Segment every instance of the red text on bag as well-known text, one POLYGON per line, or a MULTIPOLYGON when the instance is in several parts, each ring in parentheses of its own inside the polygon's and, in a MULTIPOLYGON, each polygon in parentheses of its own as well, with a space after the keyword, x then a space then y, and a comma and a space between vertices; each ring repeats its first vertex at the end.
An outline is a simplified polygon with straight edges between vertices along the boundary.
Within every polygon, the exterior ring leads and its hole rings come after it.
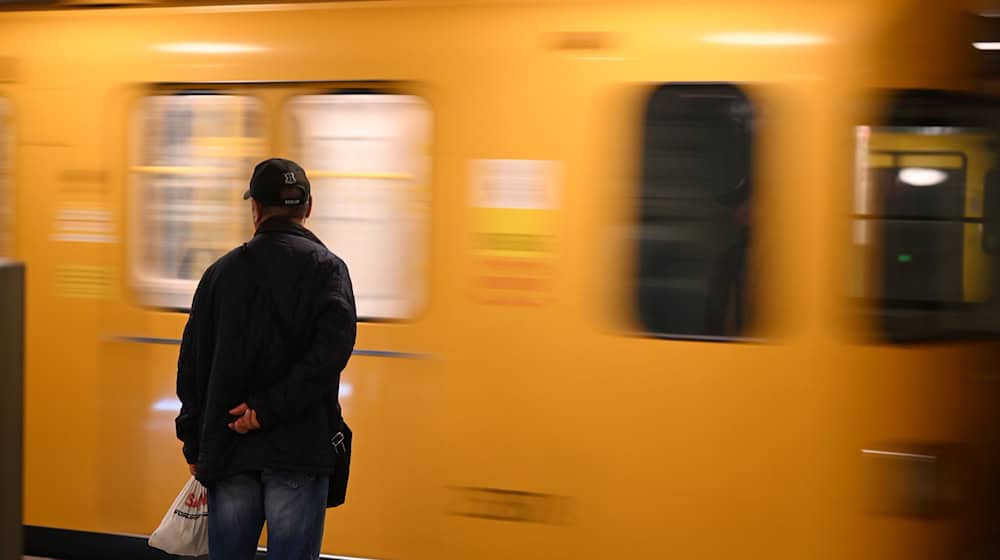
POLYGON ((200 493, 192 492, 188 494, 185 503, 186 507, 195 508, 201 507, 207 505, 207 493, 200 493))

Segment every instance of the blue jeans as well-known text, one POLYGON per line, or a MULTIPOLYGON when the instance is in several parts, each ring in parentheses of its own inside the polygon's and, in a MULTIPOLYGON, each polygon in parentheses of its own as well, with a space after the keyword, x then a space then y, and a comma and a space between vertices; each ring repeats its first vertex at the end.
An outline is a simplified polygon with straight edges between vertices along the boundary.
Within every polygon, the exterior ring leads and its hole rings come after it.
POLYGON ((325 476, 286 472, 256 472, 239 474, 210 484, 208 488, 208 531, 210 556, 211 560, 251 560, 255 557, 257 546, 265 519, 267 523, 268 560, 316 560, 319 556, 324 526, 325 510, 329 479, 325 476))

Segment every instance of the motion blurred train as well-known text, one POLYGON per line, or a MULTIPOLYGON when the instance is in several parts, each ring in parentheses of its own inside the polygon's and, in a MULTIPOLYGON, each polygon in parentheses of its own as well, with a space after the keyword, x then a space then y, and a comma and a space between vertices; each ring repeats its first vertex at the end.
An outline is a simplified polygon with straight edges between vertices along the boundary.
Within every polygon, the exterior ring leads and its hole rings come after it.
POLYGON ((315 185, 311 227, 351 267, 361 318, 356 351, 342 377, 340 401, 356 435, 348 504, 328 512, 323 552, 331 557, 386 560, 680 558, 986 558, 997 554, 998 442, 1000 179, 996 169, 1000 117, 990 5, 968 2, 775 0, 763 6, 751 1, 369 1, 266 3, 134 0, 26 0, 6 3, 0 13, 0 252, 26 263, 24 510, 26 554, 143 556, 142 536, 152 532, 188 475, 174 434, 176 358, 192 290, 208 263, 253 234, 243 193, 254 162, 278 154, 303 163, 315 185))

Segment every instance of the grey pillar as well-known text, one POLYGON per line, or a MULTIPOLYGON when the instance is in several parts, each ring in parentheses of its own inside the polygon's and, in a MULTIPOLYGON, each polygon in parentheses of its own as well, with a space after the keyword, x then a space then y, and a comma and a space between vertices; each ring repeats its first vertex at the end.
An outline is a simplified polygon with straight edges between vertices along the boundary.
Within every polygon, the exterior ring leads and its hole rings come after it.
POLYGON ((22 553, 22 471, 23 409, 24 287, 24 268, 22 264, 0 259, 0 444, 4 445, 0 457, 0 560, 20 560, 22 553))

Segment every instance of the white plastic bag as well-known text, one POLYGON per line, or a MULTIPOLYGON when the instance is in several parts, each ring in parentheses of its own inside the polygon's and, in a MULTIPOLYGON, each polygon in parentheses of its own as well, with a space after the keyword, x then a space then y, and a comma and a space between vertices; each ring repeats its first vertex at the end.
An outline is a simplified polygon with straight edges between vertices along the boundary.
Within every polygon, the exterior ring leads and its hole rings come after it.
POLYGON ((184 487, 164 517, 160 525, 149 538, 149 545, 174 555, 199 556, 208 554, 208 496, 207 489, 193 477, 192 477, 184 487))

